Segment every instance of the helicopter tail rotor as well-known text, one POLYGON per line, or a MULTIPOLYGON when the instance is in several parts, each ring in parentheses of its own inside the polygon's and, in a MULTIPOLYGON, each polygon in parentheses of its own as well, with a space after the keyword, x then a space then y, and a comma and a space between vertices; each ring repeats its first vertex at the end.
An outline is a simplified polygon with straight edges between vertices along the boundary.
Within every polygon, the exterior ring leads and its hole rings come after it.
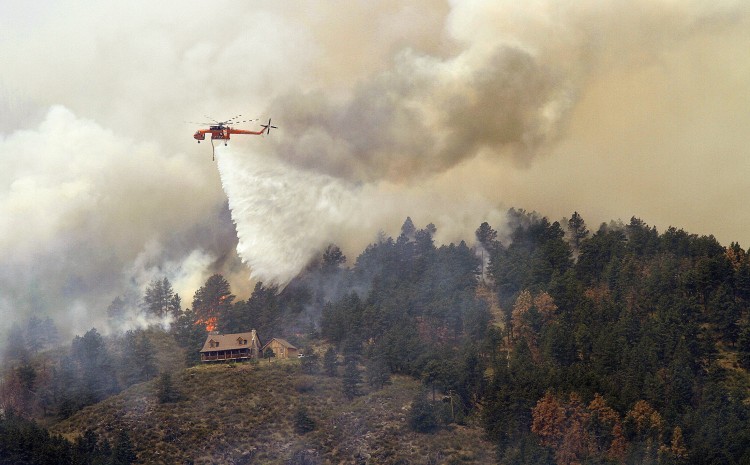
POLYGON ((271 119, 269 117, 268 124, 264 125, 260 125, 264 128, 265 128, 265 132, 266 134, 270 134, 270 130, 271 128, 276 129, 278 129, 278 127, 272 125, 271 123, 271 119))

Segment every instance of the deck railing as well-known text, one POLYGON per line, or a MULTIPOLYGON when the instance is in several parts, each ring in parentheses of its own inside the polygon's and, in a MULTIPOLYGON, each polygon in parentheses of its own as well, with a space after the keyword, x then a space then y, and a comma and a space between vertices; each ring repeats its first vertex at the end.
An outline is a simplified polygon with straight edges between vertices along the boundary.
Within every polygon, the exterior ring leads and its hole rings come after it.
POLYGON ((252 358, 248 350, 233 350, 229 351, 220 351, 201 353, 201 361, 218 361, 237 360, 241 360, 248 359, 252 358))

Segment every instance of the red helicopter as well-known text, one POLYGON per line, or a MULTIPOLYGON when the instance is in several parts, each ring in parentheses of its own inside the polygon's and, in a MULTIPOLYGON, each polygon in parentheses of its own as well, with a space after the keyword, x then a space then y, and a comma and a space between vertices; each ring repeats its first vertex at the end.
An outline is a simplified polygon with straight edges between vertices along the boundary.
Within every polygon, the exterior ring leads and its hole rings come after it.
MULTIPOLYGON (((207 116, 206 117, 214 123, 204 123, 209 125, 209 129, 201 129, 196 132, 193 137, 200 143, 201 140, 205 140, 206 134, 210 133, 212 147, 214 150, 213 140, 224 140, 224 145, 226 145, 232 134, 261 135, 266 134, 270 134, 270 128, 278 129, 271 124, 271 119, 269 118, 268 123, 261 125, 262 129, 259 131, 254 131, 234 129, 231 125, 253 121, 257 121, 257 119, 253 120, 237 120, 243 115, 237 115, 225 121, 218 121, 207 116)), ((215 160, 215 149, 212 154, 212 159, 215 160)), ((204 124, 202 123, 191 123, 194 124, 204 124)))

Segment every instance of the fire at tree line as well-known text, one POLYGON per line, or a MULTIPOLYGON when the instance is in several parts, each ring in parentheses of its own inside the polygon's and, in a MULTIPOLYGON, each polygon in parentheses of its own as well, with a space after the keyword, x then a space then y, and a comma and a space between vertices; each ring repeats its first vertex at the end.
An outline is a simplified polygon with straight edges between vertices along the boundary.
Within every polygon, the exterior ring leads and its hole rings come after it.
MULTIPOLYGON (((172 382, 173 371, 158 368, 159 351, 178 346, 184 355, 184 368, 199 364, 214 330, 223 335, 245 333, 275 338, 302 352, 297 369, 340 378, 342 393, 349 399, 384 388, 395 373, 420 379, 425 389, 412 402, 408 427, 426 435, 454 424, 480 425, 496 447, 497 462, 529 464, 622 463, 697 464, 750 463, 750 254, 735 243, 723 247, 713 236, 699 236, 671 227, 662 232, 635 217, 628 223, 611 222, 591 231, 578 213, 559 222, 522 210, 509 210, 507 238, 484 222, 470 243, 435 246, 433 224, 419 230, 408 217, 396 239, 382 235, 348 266, 341 250, 333 244, 284 289, 258 283, 248 300, 237 300, 223 276, 212 275, 194 295, 191 307, 185 309, 167 278, 152 281, 140 301, 142 311, 155 319, 172 317, 168 329, 157 326, 104 337, 95 328, 62 345, 52 320, 32 318, 11 328, 5 345, 0 400, 0 463, 135 463, 139 452, 125 431, 104 438, 86 430, 73 442, 50 434, 36 422, 50 425, 140 382, 156 379, 159 403, 179 402, 182 387, 172 382)), ((114 299, 107 312, 115 328, 132 302, 125 296, 114 299)), ((253 358, 277 355, 258 344, 253 358)), ((314 418, 301 419, 300 433, 315 426, 314 418)))

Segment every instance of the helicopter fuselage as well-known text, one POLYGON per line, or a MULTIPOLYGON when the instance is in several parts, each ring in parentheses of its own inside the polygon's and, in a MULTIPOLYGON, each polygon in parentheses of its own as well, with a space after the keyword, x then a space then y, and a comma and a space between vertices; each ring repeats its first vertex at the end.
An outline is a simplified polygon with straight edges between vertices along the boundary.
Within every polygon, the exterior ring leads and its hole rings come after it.
POLYGON ((210 126, 209 129, 205 129, 199 130, 194 134, 194 138, 199 141, 204 140, 207 134, 210 134, 211 139, 218 140, 226 140, 230 139, 231 132, 231 128, 227 127, 219 126, 210 126))
POLYGON ((205 140, 206 134, 211 134, 211 139, 216 140, 229 140, 232 133, 233 134, 241 134, 262 135, 266 129, 263 129, 259 131, 253 131, 234 129, 228 126, 225 126, 209 126, 209 129, 202 129, 195 132, 194 137, 197 141, 205 140))

